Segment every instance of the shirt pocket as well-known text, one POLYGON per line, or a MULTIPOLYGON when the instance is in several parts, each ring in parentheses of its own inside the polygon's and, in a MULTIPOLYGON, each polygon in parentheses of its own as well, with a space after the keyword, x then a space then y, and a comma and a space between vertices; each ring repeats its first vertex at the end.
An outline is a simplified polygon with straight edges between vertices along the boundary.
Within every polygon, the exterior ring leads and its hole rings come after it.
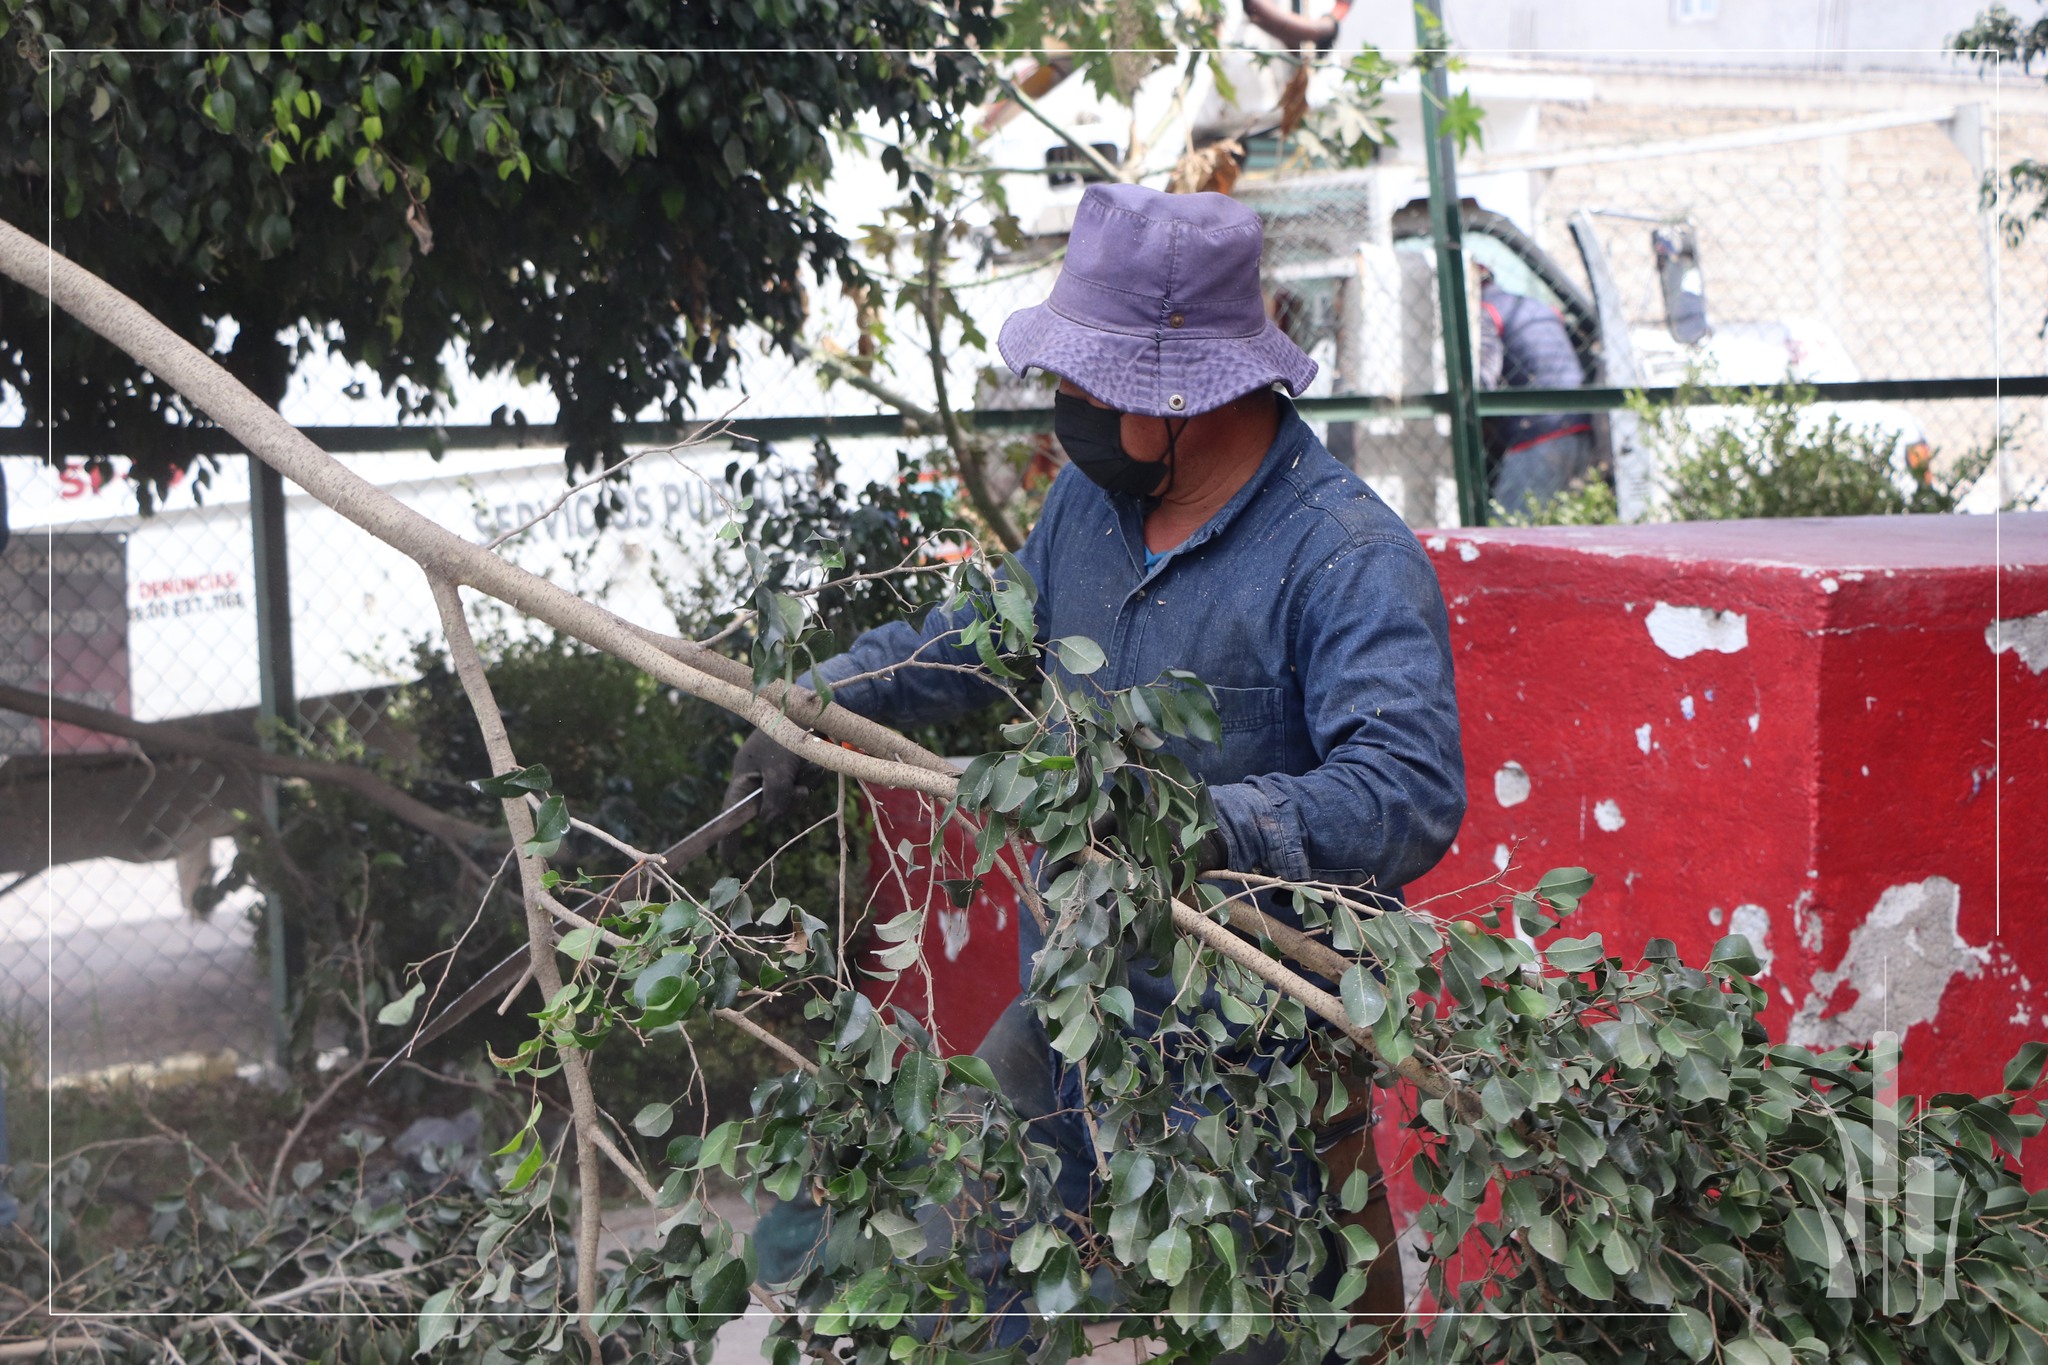
POLYGON ((1235 782, 1250 776, 1284 770, 1286 698, 1284 690, 1277 687, 1212 687, 1222 737, 1218 749, 1202 754, 1195 767, 1211 783, 1235 782))

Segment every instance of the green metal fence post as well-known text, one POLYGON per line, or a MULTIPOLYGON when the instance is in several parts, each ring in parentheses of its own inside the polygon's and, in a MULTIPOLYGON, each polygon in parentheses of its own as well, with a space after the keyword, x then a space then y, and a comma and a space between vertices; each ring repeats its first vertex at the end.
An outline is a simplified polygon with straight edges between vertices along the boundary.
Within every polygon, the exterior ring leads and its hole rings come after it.
MULTIPOLYGON (((277 722, 296 728, 299 721, 294 679, 284 487, 280 472, 251 456, 249 460, 255 607, 258 646, 260 740, 265 748, 275 747, 277 722)), ((273 1044, 280 1075, 289 1070, 289 983, 282 898, 273 891, 264 898, 270 916, 266 925, 273 1004, 273 1044)), ((260 778, 262 814, 271 828, 279 826, 275 778, 260 778)))
POLYGON ((1466 292, 1461 213, 1452 141, 1441 125, 1449 100, 1441 0, 1421 0, 1415 5, 1418 55, 1425 65, 1421 86, 1425 146, 1430 188, 1430 215, 1435 252, 1454 465, 1461 525, 1484 525, 1488 492, 1473 370, 1473 352, 1466 292))

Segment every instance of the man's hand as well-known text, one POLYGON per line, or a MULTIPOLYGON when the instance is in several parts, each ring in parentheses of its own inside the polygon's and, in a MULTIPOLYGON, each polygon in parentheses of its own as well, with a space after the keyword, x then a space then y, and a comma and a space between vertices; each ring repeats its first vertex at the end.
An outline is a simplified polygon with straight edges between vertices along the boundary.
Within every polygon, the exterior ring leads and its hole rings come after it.
MULTIPOLYGON (((766 733, 756 730, 742 745, 735 758, 731 777, 721 807, 727 808, 757 789, 762 793, 755 813, 765 826, 777 823, 786 815, 795 798, 809 791, 802 781, 813 765, 776 743, 766 733)), ((737 854, 739 836, 737 831, 721 842, 720 853, 729 863, 737 854)))

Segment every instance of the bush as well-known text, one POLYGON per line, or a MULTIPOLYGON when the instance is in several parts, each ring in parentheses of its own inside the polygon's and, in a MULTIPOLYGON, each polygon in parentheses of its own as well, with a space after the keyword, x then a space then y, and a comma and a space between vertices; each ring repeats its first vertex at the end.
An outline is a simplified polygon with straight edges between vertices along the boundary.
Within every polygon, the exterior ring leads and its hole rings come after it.
POLYGON ((1630 397, 1642 440, 1651 454, 1668 502, 1665 516, 1678 520, 1952 513, 2004 444, 2006 436, 1954 459, 1944 471, 1938 452, 1922 447, 1903 449, 1897 433, 1849 422, 1837 412, 1813 413, 1814 390, 1790 383, 1776 390, 1701 386, 1690 378, 1671 405, 1650 405, 1639 393, 1630 397), (1731 410, 1729 416, 1702 430, 1694 427, 1690 406, 1701 402, 1731 410))

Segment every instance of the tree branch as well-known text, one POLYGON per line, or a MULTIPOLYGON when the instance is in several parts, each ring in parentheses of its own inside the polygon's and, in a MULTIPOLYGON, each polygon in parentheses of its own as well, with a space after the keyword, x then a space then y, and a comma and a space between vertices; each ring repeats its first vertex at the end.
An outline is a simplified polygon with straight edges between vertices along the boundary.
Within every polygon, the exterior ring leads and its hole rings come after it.
POLYGON ((817 1063, 801 1055, 789 1044, 744 1014, 729 1008, 719 1008, 712 1011, 714 1016, 737 1027, 778 1053, 800 1070, 815 1076, 820 1071, 817 1063))
POLYGON ((919 298, 927 332, 927 348, 934 379, 935 404, 964 485, 977 512, 1004 546, 1013 553, 1021 549, 1024 537, 988 487, 981 442, 970 440, 949 400, 946 375, 947 359, 943 344, 943 318, 939 305, 940 282, 939 276, 944 244, 943 218, 936 213, 927 236, 925 282, 919 298))
POLYGON ((408 794, 365 768, 273 752, 172 724, 137 721, 129 717, 37 691, 0 685, 0 708, 133 740, 146 749, 183 754, 271 775, 323 783, 348 789, 416 828, 443 840, 467 856, 471 848, 503 841, 504 835, 445 813, 408 794))
MULTIPOLYGON (((584 1056, 574 1048, 557 1048, 570 1097, 576 1139, 580 1213, 576 1238, 578 1322, 592 1365, 601 1360, 601 1347, 591 1321, 598 1299, 598 1239, 602 1208, 602 1176, 599 1162, 601 1123, 584 1056)), ((479 724, 496 775, 516 771, 518 764, 454 583, 429 571, 429 578, 453 662, 479 724)), ((542 881, 544 860, 521 853, 517 858, 524 895, 531 968, 548 1001, 554 1000, 563 987, 555 959, 554 937, 542 881)), ((510 796, 502 803, 515 848, 522 847, 535 836, 532 814, 521 797, 510 796)))
POLYGON ((828 351, 798 343, 795 348, 800 355, 830 370, 840 381, 877 399, 928 431, 940 429, 942 424, 938 415, 904 395, 863 373, 841 356, 828 351))
POLYGON ((983 69, 1004 89, 1006 94, 1017 106, 1055 134, 1093 168, 1113 182, 1121 182, 1128 178, 1091 146, 1046 114, 1031 97, 989 63, 982 61, 983 69))
POLYGON ((220 366, 119 291, 18 229, 0 222, 0 272, 41 295, 111 342, 206 412, 255 456, 353 523, 410 557, 437 580, 472 586, 568 636, 630 664, 671 687, 741 715, 788 749, 822 768, 878 783, 950 798, 958 784, 950 774, 858 753, 810 735, 749 687, 723 681, 657 648, 616 615, 510 563, 430 520, 334 460, 220 366))

